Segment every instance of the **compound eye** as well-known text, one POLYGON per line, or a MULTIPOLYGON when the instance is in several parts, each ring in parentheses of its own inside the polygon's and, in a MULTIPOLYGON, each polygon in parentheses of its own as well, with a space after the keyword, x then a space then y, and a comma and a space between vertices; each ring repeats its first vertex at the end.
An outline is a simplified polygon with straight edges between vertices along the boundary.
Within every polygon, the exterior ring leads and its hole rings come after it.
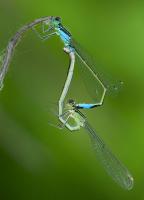
POLYGON ((59 17, 55 17, 55 20, 61 22, 61 18, 59 17))
POLYGON ((75 103, 73 99, 69 99, 68 102, 68 103, 73 105, 75 103))

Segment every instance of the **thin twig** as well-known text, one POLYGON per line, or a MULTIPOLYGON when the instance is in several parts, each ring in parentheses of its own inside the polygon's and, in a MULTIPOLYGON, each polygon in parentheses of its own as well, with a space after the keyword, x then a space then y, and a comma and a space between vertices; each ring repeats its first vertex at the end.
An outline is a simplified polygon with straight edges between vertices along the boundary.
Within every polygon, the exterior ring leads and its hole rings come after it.
POLYGON ((4 57, 2 61, 2 63, 0 69, 0 89, 2 89, 3 85, 4 79, 8 70, 10 63, 12 57, 15 49, 18 44, 20 41, 23 35, 23 34, 36 25, 44 21, 50 22, 51 18, 51 16, 46 16, 48 17, 43 17, 35 20, 27 24, 20 28, 10 40, 8 43, 7 47, 6 48, 4 57))

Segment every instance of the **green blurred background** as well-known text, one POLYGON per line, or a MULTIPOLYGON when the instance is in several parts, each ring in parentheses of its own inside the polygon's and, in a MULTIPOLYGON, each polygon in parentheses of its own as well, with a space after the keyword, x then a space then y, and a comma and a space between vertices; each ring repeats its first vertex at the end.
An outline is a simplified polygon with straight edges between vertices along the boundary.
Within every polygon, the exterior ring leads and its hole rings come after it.
MULTIPOLYGON (((93 0, 53 1, 45 0, 39 1, 29 0, 0 0, 0 17, 1 21, 0 38, 0 48, 3 49, 12 35, 23 25, 39 17, 52 15, 55 16, 61 16, 63 23, 71 32, 78 41, 92 54, 99 65, 110 74, 118 80, 123 80, 124 84, 123 88, 117 96, 107 96, 103 107, 87 112, 89 120, 93 126, 100 134, 113 151, 125 164, 134 176, 135 184, 132 191, 125 191, 115 184, 107 175, 99 164, 91 147, 89 139, 84 130, 72 134, 67 130, 59 130, 49 125, 51 115, 49 111, 53 105, 49 102, 56 102, 59 97, 65 78, 69 61, 68 56, 63 53, 62 49, 63 45, 57 37, 55 37, 42 43, 30 30, 25 36, 17 48, 11 63, 10 68, 5 81, 5 86, 0 95, 0 199, 4 200, 13 199, 64 199, 84 199, 128 199, 144 199, 144 194, 143 190, 144 184, 144 155, 143 145, 144 141, 143 128, 144 107, 143 109, 144 95, 143 89, 144 83, 144 58, 143 54, 144 48, 144 1, 99 1, 93 0)), ((79 86, 74 82, 75 95, 79 94, 79 86)))

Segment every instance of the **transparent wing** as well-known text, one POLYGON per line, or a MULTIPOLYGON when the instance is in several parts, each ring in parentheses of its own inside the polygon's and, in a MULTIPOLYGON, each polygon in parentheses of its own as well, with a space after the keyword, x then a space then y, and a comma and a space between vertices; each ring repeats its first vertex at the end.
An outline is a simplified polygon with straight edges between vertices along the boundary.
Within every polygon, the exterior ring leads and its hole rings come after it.
POLYGON ((79 80, 79 78, 81 78, 83 82, 87 92, 88 92, 90 99, 89 101, 87 94, 84 97, 86 102, 91 103, 95 103, 99 105, 101 105, 103 102, 106 91, 106 89, 103 83, 102 82, 92 70, 85 64, 83 62, 80 58, 79 56, 76 56, 75 70, 78 70, 78 73, 75 73, 74 72, 74 77, 77 74, 79 80))
POLYGON ((92 140, 93 145, 99 159, 101 163, 107 172, 113 179, 116 182, 123 188, 128 190, 132 189, 133 185, 133 178, 129 171, 127 169, 116 157, 108 148, 103 141, 96 133, 87 121, 85 123, 85 128, 88 132, 92 140))
MULTIPOLYGON (((104 87, 106 88, 108 93, 111 94, 116 94, 121 88, 123 84, 123 82, 121 81, 117 81, 113 79, 98 67, 95 63, 91 56, 83 49, 79 43, 72 38, 71 42, 71 46, 73 46, 76 52, 77 57, 80 59, 83 64, 84 65, 86 66, 90 73, 87 74, 88 77, 91 72, 91 74, 94 74, 98 77, 95 79, 99 79, 97 81, 101 82, 104 87)), ((94 91, 95 90, 94 87, 96 87, 96 83, 95 85, 91 86, 91 88, 88 88, 94 91)))

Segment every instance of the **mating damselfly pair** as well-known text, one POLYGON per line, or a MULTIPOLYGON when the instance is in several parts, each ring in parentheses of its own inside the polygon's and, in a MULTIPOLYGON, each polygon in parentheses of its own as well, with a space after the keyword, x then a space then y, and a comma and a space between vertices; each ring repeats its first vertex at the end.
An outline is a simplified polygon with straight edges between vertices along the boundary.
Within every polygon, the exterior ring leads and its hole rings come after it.
POLYGON ((51 36, 58 35, 64 44, 64 50, 69 54, 70 58, 70 65, 69 70, 65 84, 62 92, 60 97, 58 107, 59 105, 58 117, 62 124, 61 128, 67 127, 71 131, 75 131, 84 128, 89 134, 93 145, 99 159, 105 169, 110 176, 122 187, 129 190, 133 188, 133 177, 127 169, 116 157, 109 149, 91 126, 88 121, 86 117, 79 109, 89 109, 97 107, 102 105, 106 93, 110 88, 116 89, 117 88, 113 85, 106 84, 101 75, 94 64, 92 64, 86 56, 80 49, 77 42, 73 38, 71 34, 62 24, 60 17, 51 17, 50 21, 42 21, 41 32, 37 32, 36 27, 32 29, 36 32, 36 33, 41 39, 45 40, 51 37, 51 36), (87 102, 88 103, 76 103, 73 99, 69 99, 65 104, 65 99, 72 79, 75 63, 75 54, 82 63, 81 68, 85 70, 85 74, 89 76, 89 80, 93 83, 88 88, 88 89, 94 98, 95 102, 91 103, 87 102))

